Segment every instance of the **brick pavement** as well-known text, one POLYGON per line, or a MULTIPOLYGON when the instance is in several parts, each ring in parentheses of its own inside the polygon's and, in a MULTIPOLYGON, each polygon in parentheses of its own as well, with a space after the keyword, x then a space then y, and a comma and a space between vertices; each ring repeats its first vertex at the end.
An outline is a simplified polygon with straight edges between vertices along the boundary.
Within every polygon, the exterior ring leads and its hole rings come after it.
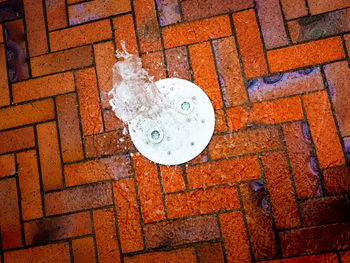
POLYGON ((310 262, 350 263, 350 167, 350 70, 349 66, 350 38, 350 2, 346 0, 244 0, 88 0, 0 0, 0 263, 122 262, 127 263, 160 262, 178 263, 253 262, 294 263, 310 262), (111 68, 115 61, 114 50, 120 46, 120 40, 124 40, 131 53, 141 56, 145 67, 155 78, 178 77, 192 81, 200 86, 210 97, 216 112, 215 133, 207 148, 196 158, 186 164, 170 167, 154 164, 138 154, 129 137, 123 133, 123 124, 115 117, 108 104, 108 93, 112 84, 111 68))

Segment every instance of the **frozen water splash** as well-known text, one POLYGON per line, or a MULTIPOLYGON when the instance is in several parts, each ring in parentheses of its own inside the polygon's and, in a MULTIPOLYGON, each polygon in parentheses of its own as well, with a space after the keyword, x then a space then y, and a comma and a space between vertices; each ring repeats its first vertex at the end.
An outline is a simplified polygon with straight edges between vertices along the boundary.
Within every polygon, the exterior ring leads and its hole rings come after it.
POLYGON ((138 56, 128 53, 125 46, 125 42, 121 40, 122 51, 117 50, 116 55, 118 62, 113 67, 113 88, 108 94, 113 97, 109 102, 118 118, 128 125, 132 120, 138 116, 148 119, 155 119, 159 116, 161 112, 169 106, 166 102, 165 94, 162 94, 155 84, 152 77, 149 76, 147 71, 142 68, 142 60, 138 56))

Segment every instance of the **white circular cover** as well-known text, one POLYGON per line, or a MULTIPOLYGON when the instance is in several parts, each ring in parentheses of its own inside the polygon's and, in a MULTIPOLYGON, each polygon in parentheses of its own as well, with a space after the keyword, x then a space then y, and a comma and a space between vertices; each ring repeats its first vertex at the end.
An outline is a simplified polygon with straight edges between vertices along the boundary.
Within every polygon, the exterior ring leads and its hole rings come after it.
POLYGON ((155 83, 161 93, 165 95, 166 100, 171 106, 169 107, 165 106, 160 116, 156 116, 153 120, 140 117, 133 119, 129 125, 129 130, 132 141, 139 152, 151 161, 165 165, 174 165, 183 163, 189 161, 194 158, 202 152, 208 144, 213 134, 215 123, 215 114, 211 103, 207 95, 196 85, 186 80, 175 78, 169 78, 160 80, 155 83))

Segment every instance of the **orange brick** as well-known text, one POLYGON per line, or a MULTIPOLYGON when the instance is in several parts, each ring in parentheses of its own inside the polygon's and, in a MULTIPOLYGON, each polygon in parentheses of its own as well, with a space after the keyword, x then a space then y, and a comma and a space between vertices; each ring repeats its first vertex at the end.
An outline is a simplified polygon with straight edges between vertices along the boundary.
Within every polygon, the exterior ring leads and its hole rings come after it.
POLYGON ((213 46, 219 77, 221 87, 223 94, 224 103, 226 107, 242 104, 247 102, 247 95, 242 75, 240 63, 236 46, 233 36, 228 38, 213 41, 213 46))
POLYGON ((138 186, 138 192, 140 201, 142 217, 143 221, 147 223, 159 221, 165 219, 165 215, 159 180, 158 176, 158 172, 156 164, 150 161, 141 155, 136 153, 133 158, 135 174, 138 186))
POLYGON ((15 103, 47 97, 74 91, 74 78, 72 72, 66 72, 68 73, 63 73, 29 80, 21 82, 15 83, 12 86, 13 101, 15 103))
POLYGON ((183 170, 181 166, 168 166, 160 165, 160 170, 162 181, 163 192, 166 193, 175 192, 183 190, 187 189, 186 188, 183 175, 183 170))
POLYGON ((344 251, 346 252, 342 252, 340 253, 341 261, 343 263, 349 263, 350 261, 350 251, 344 251))
POLYGON ((110 41, 108 42, 102 43, 94 45, 95 60, 97 76, 99 87, 101 102, 103 108, 110 107, 109 100, 111 97, 107 93, 112 89, 113 85, 112 80, 113 73, 112 72, 112 68, 116 61, 114 47, 113 43, 110 41))
POLYGON ((276 227, 280 229, 287 228, 291 228, 299 226, 300 222, 296 200, 296 197, 294 193, 287 162, 284 152, 275 152, 262 155, 262 162, 264 170, 266 182, 269 192, 272 205, 272 209, 274 216, 276 227))
POLYGON ((52 99, 45 99, 47 100, 36 101, 31 103, 15 106, 8 107, 6 108, 0 109, 0 119, 2 120, 0 124, 0 130, 5 129, 11 128, 28 124, 49 120, 55 118, 53 103, 52 99))
POLYGON ((345 56, 341 38, 339 37, 334 37, 330 38, 297 45, 289 47, 273 50, 267 52, 267 56, 270 67, 271 73, 277 72, 318 64, 341 59, 345 58, 345 56))
POLYGON ((197 261, 196 257, 196 253, 193 247, 188 247, 190 248, 185 248, 181 249, 168 251, 164 252, 155 252, 142 254, 134 256, 126 257, 124 258, 124 262, 127 263, 151 262, 154 263, 196 263, 197 261))
MULTIPOLYGON (((325 262, 326 263, 338 263, 337 255, 334 253, 332 253, 327 254, 321 254, 308 256, 296 257, 283 259, 268 261, 270 263, 316 263, 321 263, 325 262)), ((347 263, 347 261, 342 261, 342 263, 347 263)))
POLYGON ((56 126, 56 122, 50 122, 37 125, 37 136, 39 151, 40 162, 41 170, 41 174, 43 186, 43 190, 46 191, 60 189, 63 187, 63 182, 61 162, 59 145, 56 126))
POLYGON ((79 213, 56 217, 45 218, 24 223, 24 230, 26 242, 27 245, 31 245, 36 244, 69 238, 87 235, 92 233, 91 221, 89 212, 85 212, 83 213, 79 213))
POLYGON ((219 109, 223 107, 223 102, 221 96, 220 89, 215 69, 214 60, 212 55, 212 51, 209 41, 204 43, 197 44, 195 45, 189 46, 189 52, 192 65, 194 82, 207 94, 213 104, 214 109, 219 109))
POLYGON ((114 196, 118 220, 119 233, 120 237, 121 246, 121 250, 125 253, 141 250, 144 248, 142 235, 141 228, 139 212, 137 201, 136 191, 133 178, 128 178, 130 179, 125 179, 114 182, 113 183, 114 196))
POLYGON ((108 180, 115 180, 130 176, 132 175, 130 160, 128 156, 114 156, 112 157, 70 164, 64 166, 65 182, 67 187, 84 184, 101 181, 108 180))
POLYGON ((220 243, 209 243, 207 244, 203 244, 198 246, 198 255, 201 263, 210 263, 214 262, 219 263, 223 263, 225 262, 223 254, 222 247, 220 243))
POLYGON ((232 34, 230 22, 229 18, 227 15, 215 17, 182 24, 163 28, 162 34, 163 32, 164 45, 166 49, 169 48, 185 45, 217 38, 228 36, 232 34))
MULTIPOLYGON (((123 123, 115 114, 115 112, 111 109, 105 109, 103 112, 103 118, 105 126, 105 131, 111 131, 124 128, 124 124, 123 123)), ((102 102, 103 104, 103 101, 102 102)))
POLYGON ((308 11, 305 0, 295 0, 292 2, 288 0, 281 0, 281 4, 283 11, 284 15, 287 20, 296 18, 308 15, 308 11))
POLYGON ((349 1, 345 0, 336 0, 332 1, 322 0, 308 0, 308 4, 310 9, 310 13, 313 15, 338 9, 341 9, 346 7, 350 7, 350 5, 349 1))
POLYGON ((55 97, 56 103, 57 117, 59 133, 60 133, 60 141, 62 153, 62 158, 63 162, 70 162, 79 160, 83 159, 83 152, 82 143, 80 135, 80 129, 78 116, 77 105, 77 99, 75 94, 68 94, 66 95, 55 97))
POLYGON ((243 219, 243 214, 239 211, 235 212, 220 214, 219 216, 219 220, 222 232, 223 239, 226 252, 227 261, 228 263, 239 262, 245 263, 251 262, 249 243, 243 219))
POLYGON ((4 42, 3 35, 3 27, 1 23, 0 28, 0 43, 4 42))
POLYGON ((234 186, 223 186, 216 188, 203 189, 187 192, 167 195, 165 198, 166 200, 167 209, 169 218, 173 218, 184 217, 193 215, 210 213, 240 208, 240 205, 238 197, 237 186, 233 185, 234 186))
POLYGON ((7 70, 5 50, 4 44, 0 44, 0 77, 1 75, 0 82, 0 107, 3 106, 8 105, 10 104, 10 100, 8 84, 7 70))
POLYGON ((208 161, 208 150, 206 147, 198 156, 186 163, 189 164, 196 164, 203 163, 208 161))
POLYGON ((350 191, 350 166, 341 166, 343 167, 338 167, 330 169, 323 171, 323 173, 325 184, 327 191, 328 194, 334 194, 348 192, 350 191))
POLYGON ((0 150, 0 154, 19 150, 34 147, 35 145, 34 132, 33 127, 25 127, 27 128, 22 128, 9 131, 1 132, 0 133, 0 143, 1 147, 0 150))
POLYGON ((9 154, 5 155, 1 155, 0 158, 0 178, 3 177, 11 175, 14 175, 16 171, 14 155, 12 154, 9 154))
POLYGON ((240 155, 258 152, 262 152, 275 149, 279 149, 283 147, 283 140, 281 132, 278 127, 268 127, 270 128, 265 128, 243 131, 238 132, 230 134, 213 136, 211 141, 209 144, 209 152, 212 159, 218 159, 230 157, 240 155))
POLYGON ((69 70, 88 66, 93 63, 92 50, 91 46, 83 46, 85 47, 80 47, 64 51, 52 53, 36 57, 31 58, 30 62, 31 62, 32 75, 33 77, 69 70))
POLYGON ((45 194, 44 198, 46 215, 53 215, 82 210, 85 209, 89 209, 101 207, 113 204, 112 195, 112 189, 110 183, 100 183, 96 184, 65 189, 65 190, 45 194))
POLYGON ((73 27, 49 33, 50 42, 50 46, 52 51, 56 51, 69 48, 74 47, 80 46, 96 42, 112 38, 111 26, 109 20, 104 20, 96 22, 87 24, 75 27, 73 27))
POLYGON ((167 69, 169 77, 174 77, 181 78, 186 80, 191 81, 191 74, 189 65, 189 61, 186 47, 179 47, 177 48, 169 49, 165 50, 167 69))
POLYGON ((136 0, 133 1, 135 16, 135 21, 137 28, 137 32, 139 40, 140 46, 141 53, 150 51, 159 50, 161 49, 161 42, 159 26, 157 19, 155 3, 153 0, 136 0))
POLYGON ((225 111, 220 109, 215 111, 215 125, 214 134, 218 133, 222 133, 227 132, 227 124, 226 120, 225 111))
POLYGON ((98 91, 95 72, 94 68, 89 68, 80 70, 75 73, 76 82, 78 97, 80 105, 80 112, 82 128, 84 135, 89 135, 99 133, 103 131, 103 125, 101 111, 99 101, 98 91))
POLYGON ((120 0, 116 1, 112 0, 106 0, 102 1, 98 0, 93 0, 68 7, 69 17, 69 21, 70 25, 80 24, 81 23, 103 18, 131 11, 130 1, 126 0, 120 0))
POLYGON ((149 76, 153 76, 155 81, 162 79, 164 79, 166 76, 164 61, 163 53, 164 52, 160 51, 159 52, 155 52, 143 54, 142 57, 142 62, 143 68, 144 68, 148 71, 149 75, 149 76))
POLYGON ((85 237, 87 238, 83 238, 72 240, 72 247, 73 253, 74 263, 92 263, 96 262, 95 255, 94 241, 92 237, 85 237))
POLYGON ((261 177, 260 172, 260 168, 257 156, 248 156, 244 157, 220 161, 205 163, 200 165, 192 166, 188 166, 186 169, 187 174, 188 184, 190 188, 198 188, 222 184, 231 183, 250 180, 257 179, 261 177))
POLYGON ((236 29, 236 33, 240 52, 242 58, 243 66, 246 78, 251 78, 267 74, 267 64, 265 58, 259 30, 254 10, 248 10, 233 14, 233 21, 236 29))
POLYGON ((113 209, 105 209, 101 210, 97 210, 93 211, 94 229, 95 229, 96 245, 98 256, 99 262, 104 263, 108 263, 112 262, 119 263, 121 262, 120 255, 119 247, 116 230, 114 213, 113 209))
POLYGON ((17 155, 18 171, 19 184, 21 195, 22 219, 27 220, 39 218, 43 216, 42 203, 40 190, 39 175, 37 163, 37 156, 35 150, 30 150, 30 151, 18 153, 17 155))
POLYGON ((350 34, 346 34, 345 36, 344 34, 344 38, 347 49, 348 56, 350 56, 350 34))
POLYGON ((293 97, 289 98, 271 101, 263 102, 245 106, 238 107, 227 109, 227 115, 229 127, 233 131, 253 126, 267 125, 286 122, 291 121, 304 119, 304 115, 302 109, 301 101, 299 97, 293 97))
POLYGON ((82 0, 67 0, 67 3, 68 5, 78 3, 84 1, 82 0))
POLYGON ((24 0, 23 2, 25 14, 27 38, 28 44, 29 53, 30 57, 37 56, 48 52, 46 32, 44 15, 43 8, 43 1, 29 0, 24 0))
POLYGON ((121 50, 120 42, 122 39, 125 43, 127 50, 130 54, 133 54, 138 55, 138 48, 136 40, 136 35, 135 31, 133 18, 131 14, 130 14, 118 17, 112 19, 115 37, 115 42, 117 49, 121 50))
POLYGON ((70 254, 68 241, 64 243, 52 244, 43 246, 27 248, 25 249, 10 251, 4 253, 4 259, 6 263, 16 263, 20 262, 33 263, 43 262, 43 258, 45 262, 54 263, 70 263, 70 254))
POLYGON ((1 208, 0 219, 1 233, 2 249, 9 249, 18 247, 22 246, 22 239, 20 219, 19 213, 18 200, 18 196, 16 182, 16 178, 9 178, 11 179, 0 180, 0 210, 1 208))
POLYGON ((312 137, 315 145, 317 155, 319 162, 321 168, 326 168, 334 166, 339 165, 345 164, 345 160, 344 155, 337 132, 328 97, 326 91, 314 93, 308 95, 304 95, 303 99, 312 137))
POLYGON ((67 26, 67 22, 66 5, 65 0, 47 0, 45 1, 46 5, 46 12, 47 26, 49 31, 58 29, 63 28, 67 26))

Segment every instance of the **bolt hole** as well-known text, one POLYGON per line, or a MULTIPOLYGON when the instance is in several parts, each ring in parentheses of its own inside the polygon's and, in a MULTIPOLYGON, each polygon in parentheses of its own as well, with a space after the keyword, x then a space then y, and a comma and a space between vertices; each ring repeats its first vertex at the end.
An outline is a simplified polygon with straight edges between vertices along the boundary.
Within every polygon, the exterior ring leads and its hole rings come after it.
POLYGON ((185 111, 187 111, 191 108, 191 104, 189 102, 185 101, 181 103, 181 109, 185 111))
POLYGON ((171 155, 171 151, 168 151, 167 154, 170 155, 171 155))
POLYGON ((161 137, 159 136, 161 136, 159 131, 155 130, 151 132, 151 135, 152 139, 157 140, 161 137))
POLYGON ((205 123, 205 120, 201 120, 201 123, 205 123))
POLYGON ((192 147, 193 146, 196 144, 193 142, 190 143, 192 147))

